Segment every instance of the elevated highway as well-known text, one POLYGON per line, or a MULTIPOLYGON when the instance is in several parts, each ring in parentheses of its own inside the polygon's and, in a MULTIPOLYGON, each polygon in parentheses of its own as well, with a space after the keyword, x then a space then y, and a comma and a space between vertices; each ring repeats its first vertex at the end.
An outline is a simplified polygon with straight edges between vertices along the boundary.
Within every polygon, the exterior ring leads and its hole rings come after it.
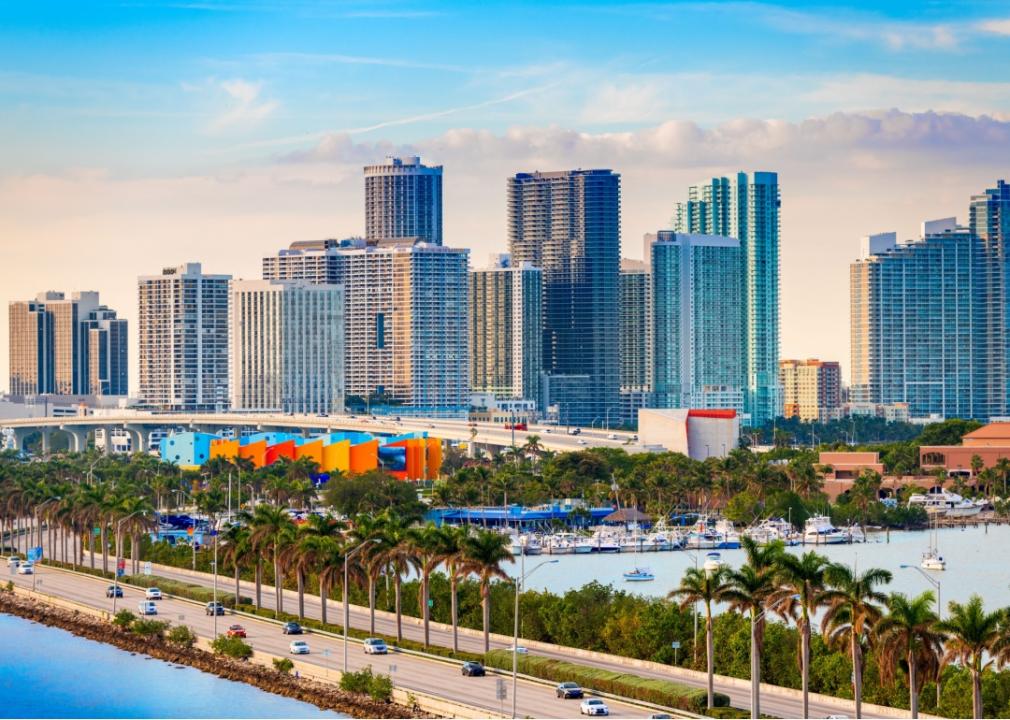
POLYGON ((86 449, 89 435, 97 430, 121 430, 130 435, 132 449, 144 452, 151 450, 151 433, 160 430, 183 430, 214 433, 227 429, 240 430, 301 432, 307 435, 326 432, 353 431, 392 436, 415 432, 423 432, 451 443, 464 442, 478 449, 497 449, 524 445, 530 435, 536 435, 543 449, 561 452, 597 447, 623 448, 629 452, 646 452, 632 433, 581 428, 577 435, 571 435, 565 427, 531 426, 526 430, 511 431, 502 425, 454 420, 405 417, 346 415, 321 416, 313 415, 222 413, 202 414, 177 414, 124 411, 120 413, 87 415, 68 417, 47 417, 0 421, 0 427, 13 431, 15 447, 20 450, 31 436, 41 433, 43 452, 49 452, 52 434, 60 432, 69 436, 71 450, 80 452, 86 449))

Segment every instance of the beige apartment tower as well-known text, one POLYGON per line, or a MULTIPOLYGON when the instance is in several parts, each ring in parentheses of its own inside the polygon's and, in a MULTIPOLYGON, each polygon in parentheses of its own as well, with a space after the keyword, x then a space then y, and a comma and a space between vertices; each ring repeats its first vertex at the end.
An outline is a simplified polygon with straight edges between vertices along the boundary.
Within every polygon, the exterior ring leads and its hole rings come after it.
POLYGON ((807 422, 823 422, 833 419, 841 405, 841 379, 839 363, 832 361, 822 361, 817 359, 797 360, 788 359, 780 361, 780 382, 783 389, 783 415, 787 418, 795 417, 807 422))

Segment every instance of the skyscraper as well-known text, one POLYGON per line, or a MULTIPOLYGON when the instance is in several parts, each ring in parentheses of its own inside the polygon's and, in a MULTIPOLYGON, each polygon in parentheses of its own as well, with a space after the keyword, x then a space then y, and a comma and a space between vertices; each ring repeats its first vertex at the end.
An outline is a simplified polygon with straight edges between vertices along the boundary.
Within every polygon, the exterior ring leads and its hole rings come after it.
POLYGON ((989 418, 994 414, 988 385, 991 372, 988 357, 986 256, 976 237, 967 228, 959 228, 950 220, 926 224, 923 238, 903 243, 877 243, 870 254, 852 263, 850 270, 851 298, 851 370, 850 399, 855 403, 890 404, 907 402, 912 418, 989 418))
POLYGON ((620 389, 622 418, 625 423, 635 422, 639 408, 648 406, 651 386, 651 331, 650 308, 651 281, 646 262, 625 259, 621 261, 619 282, 620 298, 620 340, 621 384, 620 389))
POLYGON ((437 245, 442 245, 442 167, 422 165, 418 156, 403 158, 388 157, 384 162, 364 167, 366 237, 369 241, 392 240, 411 240, 437 245))
POLYGON ((139 307, 139 395, 145 403, 162 410, 197 412, 227 409, 229 394, 229 285, 231 277, 227 275, 204 275, 200 263, 189 263, 175 268, 165 268, 161 275, 140 277, 138 281, 139 307))
POLYGON ((816 359, 796 360, 787 359, 780 362, 780 380, 783 390, 783 416, 787 418, 795 417, 808 422, 826 422, 833 419, 841 404, 841 379, 839 363, 831 361, 821 361, 816 359))
MULTIPOLYGON (((620 251, 620 176, 609 169, 520 173, 507 180, 508 234, 509 247, 514 263, 528 262, 542 269, 544 288, 544 326, 543 359, 545 371, 552 375, 580 376, 577 381, 586 384, 585 392, 567 391, 558 397, 588 399, 559 402, 559 419, 570 424, 588 425, 594 421, 606 423, 620 415, 620 356, 619 281, 620 251)), ((573 385, 560 380, 553 387, 573 385)))
POLYGON ((747 381, 744 410, 752 425, 760 425, 781 414, 781 390, 778 380, 779 345, 779 191, 777 174, 770 172, 741 173, 731 178, 716 178, 689 188, 687 201, 679 204, 676 213, 676 229, 681 232, 722 235, 739 239, 743 258, 742 266, 744 307, 743 338, 746 361, 745 371, 747 381))
POLYGON ((68 299, 64 293, 51 291, 39 294, 35 301, 11 301, 10 308, 11 393, 20 396, 39 394, 78 395, 126 395, 128 391, 127 372, 127 337, 125 320, 116 320, 116 312, 100 304, 98 292, 77 292, 68 299))
POLYGON ((233 281, 231 302, 232 356, 232 407, 238 410, 275 411, 313 414, 342 412, 344 405, 344 300, 342 286, 294 281, 233 281))
POLYGON ((979 242, 983 260, 986 312, 985 322, 988 344, 985 352, 990 364, 989 403, 997 415, 1004 415, 1010 408, 1010 383, 1008 377, 1010 354, 1010 239, 1010 186, 1003 180, 998 180, 995 187, 971 198, 969 209, 969 229, 979 242))
POLYGON ((315 282, 323 280, 344 286, 345 308, 344 370, 347 406, 380 412, 456 417, 465 415, 469 403, 468 296, 468 251, 409 241, 374 244, 358 240, 319 244, 299 243, 263 261, 264 279, 283 279, 298 277, 315 282))
POLYGON ((741 242, 728 237, 661 231, 649 239, 651 261, 652 341, 652 403, 657 408, 741 409, 744 403, 745 380, 742 324, 744 310, 741 242))
POLYGON ((494 267, 471 271, 469 291, 470 323, 470 383, 472 391, 492 393, 498 398, 539 400, 539 382, 542 369, 542 271, 526 262, 513 266, 507 255, 498 258, 494 267))

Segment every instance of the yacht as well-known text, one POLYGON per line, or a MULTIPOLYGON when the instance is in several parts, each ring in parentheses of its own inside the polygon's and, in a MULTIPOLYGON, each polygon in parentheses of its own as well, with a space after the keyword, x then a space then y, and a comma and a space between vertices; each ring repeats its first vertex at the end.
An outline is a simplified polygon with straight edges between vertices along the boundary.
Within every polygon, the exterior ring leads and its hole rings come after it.
POLYGON ((925 495, 921 494, 912 495, 908 501, 908 507, 922 507, 928 514, 953 517, 972 517, 981 512, 982 505, 965 499, 958 494, 941 490, 937 492, 931 492, 925 495))
POLYGON ((692 528, 687 534, 685 542, 685 547, 689 549, 702 550, 709 550, 719 548, 724 539, 722 535, 709 526, 707 517, 701 516, 692 528))
POLYGON ((862 528, 858 525, 851 525, 844 530, 848 537, 848 542, 853 543, 866 543, 866 535, 862 528))
POLYGON ((597 531, 591 539, 593 550, 600 553, 611 553, 620 552, 621 547, 619 539, 613 534, 609 532, 597 531))
POLYGON ((656 578, 648 567, 636 567, 631 571, 622 574, 626 582, 642 582, 651 581, 656 578))
POLYGON ((714 528, 715 532, 721 536, 720 544, 717 547, 721 549, 737 549, 741 546, 739 534, 731 521, 724 519, 720 519, 716 521, 714 528))
POLYGON ((532 535, 523 536, 524 541, 523 544, 525 551, 525 555, 530 556, 540 555, 542 551, 542 546, 539 538, 532 535))
POLYGON ((837 528, 832 525, 829 517, 822 515, 816 515, 809 518, 806 522, 803 537, 804 542, 808 544, 841 544, 849 542, 849 536, 845 531, 837 528))
POLYGON ((718 552, 707 553, 703 568, 706 573, 718 571, 722 567, 721 556, 718 552))

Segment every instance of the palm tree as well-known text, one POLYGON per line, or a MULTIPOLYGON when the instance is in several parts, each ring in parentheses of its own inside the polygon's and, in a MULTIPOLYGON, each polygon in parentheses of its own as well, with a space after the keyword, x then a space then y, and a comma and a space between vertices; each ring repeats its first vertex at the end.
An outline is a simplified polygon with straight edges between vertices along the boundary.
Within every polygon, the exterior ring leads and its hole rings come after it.
POLYGON ((420 612, 423 622, 425 649, 429 644, 429 633, 430 611, 429 602, 431 574, 443 560, 444 540, 441 532, 433 523, 419 528, 413 528, 408 534, 407 545, 414 556, 421 579, 420 612))
POLYGON ((856 717, 861 718, 862 694, 863 643, 869 637, 874 625, 881 616, 880 605, 886 602, 887 596, 875 588, 891 582, 892 574, 887 570, 872 568, 860 574, 842 564, 832 564, 825 570, 825 579, 830 587, 821 595, 827 609, 822 621, 822 630, 828 643, 836 647, 843 647, 848 643, 853 669, 852 675, 856 717))
POLYGON ((772 572, 768 569, 758 569, 746 563, 738 570, 727 572, 727 587, 722 594, 722 599, 729 602, 731 609, 749 613, 751 617, 751 651, 752 715, 760 717, 760 661, 763 649, 764 613, 769 600, 776 589, 772 572))
POLYGON ((468 528, 463 526, 443 526, 441 530, 441 553, 450 585, 451 609, 451 621, 453 641, 453 652, 458 652, 458 584, 461 574, 460 569, 463 564, 466 539, 469 534, 468 528))
POLYGON ((672 598, 679 598, 682 610, 699 602, 704 602, 706 617, 706 661, 708 678, 707 691, 707 707, 711 709, 714 705, 714 642, 712 604, 721 601, 727 588, 725 581, 725 570, 706 571, 695 568, 689 568, 682 579, 680 586, 668 595, 672 598))
POLYGON ((814 552, 808 552, 800 557, 783 552, 778 559, 776 573, 779 587, 770 598, 770 606, 784 618, 791 618, 796 622, 800 636, 800 660, 802 679, 803 707, 803 718, 809 718, 809 695, 811 618, 823 604, 823 593, 825 585, 825 571, 829 563, 826 558, 814 552))
POLYGON ((873 630, 879 653, 879 665, 882 682, 893 682, 895 671, 903 659, 907 664, 911 718, 918 718, 919 683, 917 678, 937 671, 943 648, 944 635, 936 630, 937 615, 932 609, 934 597, 932 592, 925 592, 911 599, 900 593, 892 593, 887 602, 888 614, 879 620, 873 630))
POLYGON ((392 575, 394 584, 395 611, 398 641, 402 641, 402 579, 412 567, 416 569, 416 562, 409 544, 410 521, 390 510, 386 510, 380 516, 382 523, 382 539, 380 553, 386 572, 392 575))
POLYGON ((252 516, 251 525, 252 532, 250 540, 260 554, 267 550, 272 551, 275 589, 275 610, 277 615, 283 611, 283 588, 284 576, 282 562, 282 551, 294 538, 295 527, 291 517, 286 509, 266 504, 256 506, 252 516))
POLYGON ((310 514, 304 523, 298 527, 295 540, 287 549, 284 561, 286 565, 294 568, 297 582, 298 600, 298 613, 300 618, 304 618, 304 597, 306 577, 318 566, 318 553, 320 546, 317 540, 321 538, 341 538, 346 525, 329 515, 310 514))
POLYGON ((1004 657, 1005 639, 1001 638, 1000 627, 1004 612, 985 613, 982 598, 973 594, 965 605, 955 602, 949 603, 947 618, 935 624, 935 629, 947 636, 946 649, 942 662, 946 664, 956 660, 969 670, 972 681, 972 696, 973 718, 983 718, 981 686, 982 672, 993 662, 986 660, 987 654, 993 651, 997 659, 1004 657))
POLYGON ((254 551, 251 539, 251 532, 248 525, 250 515, 243 511, 238 518, 239 522, 228 525, 223 534, 224 548, 224 563, 232 565, 235 588, 235 600, 237 605, 240 601, 240 581, 241 569, 246 565, 253 555, 254 551))
POLYGON ((493 578, 507 579, 507 575, 501 568, 502 562, 515 562, 509 546, 509 537, 503 534, 479 529, 476 533, 467 537, 464 544, 463 559, 460 568, 460 573, 471 573, 477 575, 480 586, 483 616, 483 629, 485 653, 490 650, 490 583, 493 578))
POLYGON ((338 582, 343 582, 343 570, 346 559, 346 553, 345 544, 339 539, 332 537, 319 537, 313 539, 313 552, 316 558, 321 606, 321 619, 324 625, 328 622, 327 617, 328 600, 332 587, 338 582))
POLYGON ((381 519, 377 516, 362 514, 355 518, 349 537, 354 546, 365 546, 356 556, 356 562, 367 582, 370 616, 370 632, 375 635, 376 585, 383 568, 383 525, 381 519))

